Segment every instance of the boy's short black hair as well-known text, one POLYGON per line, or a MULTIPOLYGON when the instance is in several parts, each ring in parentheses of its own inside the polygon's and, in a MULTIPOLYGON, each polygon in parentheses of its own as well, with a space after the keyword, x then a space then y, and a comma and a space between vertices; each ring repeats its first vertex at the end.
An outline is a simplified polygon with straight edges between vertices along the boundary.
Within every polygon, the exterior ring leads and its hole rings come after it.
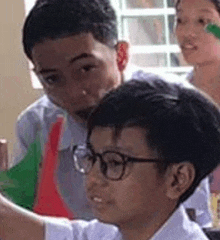
MULTIPOLYGON (((123 127, 130 126, 139 126, 146 129, 146 139, 150 147, 157 150, 163 159, 171 163, 165 165, 163 171, 165 171, 170 164, 188 161, 194 165, 196 173, 195 179, 192 185, 181 197, 179 202, 185 201, 194 191, 199 184, 201 180, 214 170, 220 162, 220 113, 217 105, 206 95, 188 83, 174 82, 169 82, 154 74, 139 74, 138 78, 127 82, 115 90, 106 95, 91 115, 88 122, 88 143, 92 132, 96 126, 109 127, 115 128, 116 132, 121 131, 123 127)), ((157 167, 161 173, 161 165, 157 163, 157 167)))
POLYGON ((109 0, 38 0, 30 12, 25 21, 23 28, 23 43, 24 51, 30 60, 32 57, 32 50, 36 43, 42 42, 46 39, 55 39, 83 33, 85 32, 92 33, 94 38, 110 47, 114 47, 117 42, 118 37, 117 28, 117 18, 114 10, 110 4, 109 0))

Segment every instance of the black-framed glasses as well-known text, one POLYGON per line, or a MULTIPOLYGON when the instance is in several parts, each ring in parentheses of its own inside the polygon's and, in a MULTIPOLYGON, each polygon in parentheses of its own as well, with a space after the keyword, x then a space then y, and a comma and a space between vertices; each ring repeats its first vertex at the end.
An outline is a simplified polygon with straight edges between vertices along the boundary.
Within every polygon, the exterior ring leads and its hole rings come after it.
POLYGON ((142 163, 140 162, 151 163, 169 163, 161 159, 150 159, 136 158, 128 156, 118 152, 112 151, 106 151, 101 154, 97 153, 94 152, 91 148, 86 145, 76 145, 73 149, 73 157, 74 163, 76 170, 83 174, 88 174, 98 159, 100 160, 100 169, 102 173, 107 179, 114 180, 121 180, 122 178, 125 174, 128 169, 128 166, 131 167, 131 164, 137 162, 142 163))

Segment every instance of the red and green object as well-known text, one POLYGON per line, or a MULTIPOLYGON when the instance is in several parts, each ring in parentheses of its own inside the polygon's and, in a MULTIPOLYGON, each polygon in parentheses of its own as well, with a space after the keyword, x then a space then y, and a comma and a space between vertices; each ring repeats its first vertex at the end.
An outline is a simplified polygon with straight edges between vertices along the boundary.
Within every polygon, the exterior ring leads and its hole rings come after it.
POLYGON ((37 199, 36 203, 33 209, 36 213, 43 215, 62 217, 66 217, 72 219, 74 218, 73 214, 68 208, 64 201, 60 195, 57 188, 57 176, 56 172, 58 164, 58 150, 64 119, 63 117, 58 117, 57 121, 52 127, 47 144, 46 143, 44 157, 42 163, 42 170, 39 184, 38 188, 37 199))
POLYGON ((27 154, 21 162, 12 168, 7 171, 0 172, 0 186, 1 190, 6 197, 18 205, 23 207, 29 210, 32 210, 35 198, 36 184, 38 177, 39 165, 41 157, 41 151, 39 138, 29 146, 27 154))
POLYGON ((20 163, 7 171, 0 172, 0 188, 4 195, 5 195, 12 201, 18 205, 42 215, 62 217, 66 217, 70 219, 74 217, 72 213, 68 208, 58 191, 57 186, 57 181, 56 172, 58 164, 58 154, 59 144, 62 132, 62 128, 64 121, 64 117, 58 117, 56 122, 52 126, 50 134, 48 138, 48 142, 46 143, 40 176, 39 175, 39 165, 41 161, 41 156, 42 156, 39 139, 31 144, 25 157, 20 163))

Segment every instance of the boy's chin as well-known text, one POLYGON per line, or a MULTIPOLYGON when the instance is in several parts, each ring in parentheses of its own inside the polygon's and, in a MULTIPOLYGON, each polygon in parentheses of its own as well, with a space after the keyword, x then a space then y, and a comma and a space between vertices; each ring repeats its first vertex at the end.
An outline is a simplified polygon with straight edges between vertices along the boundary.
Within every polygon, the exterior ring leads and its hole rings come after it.
POLYGON ((91 113, 94 108, 94 106, 92 107, 88 107, 88 108, 76 111, 74 115, 75 115, 84 120, 87 120, 91 113))

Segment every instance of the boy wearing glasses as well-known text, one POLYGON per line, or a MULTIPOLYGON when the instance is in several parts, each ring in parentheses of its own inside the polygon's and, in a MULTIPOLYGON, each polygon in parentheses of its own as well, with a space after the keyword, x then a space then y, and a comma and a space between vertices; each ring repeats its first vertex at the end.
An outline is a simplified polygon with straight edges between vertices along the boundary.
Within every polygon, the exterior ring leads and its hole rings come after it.
MULTIPOLYGON (((29 146, 40 132, 42 148, 43 148, 47 139, 51 124, 56 121, 57 115, 64 114, 67 116, 66 127, 59 150, 60 165, 57 174, 59 188, 64 199, 77 218, 89 219, 93 217, 87 202, 83 186, 83 180, 80 174, 75 170, 71 161, 72 153, 72 144, 84 144, 87 132, 86 121, 89 114, 99 101, 109 90, 118 86, 123 83, 123 77, 122 73, 126 66, 128 59, 127 49, 129 44, 118 41, 117 24, 115 12, 108 0, 38 0, 32 10, 26 18, 23 29, 23 44, 25 53, 34 66, 34 70, 41 82, 45 91, 45 95, 37 101, 29 106, 19 117, 16 125, 18 139, 17 144, 17 150, 14 164, 18 163, 25 155, 29 146)), ((202 225, 210 221, 210 216, 208 208, 208 190, 194 193, 195 198, 200 198, 199 202, 202 207, 202 211, 205 220, 198 222, 202 225), (205 193, 200 197, 200 192, 205 193)), ((187 206, 192 206, 191 201, 187 206)))
POLYGON ((191 196, 201 181, 205 177, 217 167, 220 161, 220 113, 217 105, 207 96, 189 84, 171 83, 155 75, 145 75, 143 79, 133 80, 128 82, 106 95, 89 118, 88 127, 87 144, 74 146, 73 157, 74 165, 79 172, 85 175, 85 185, 87 196, 97 219, 88 222, 80 220, 70 221, 63 219, 44 217, 29 212, 17 207, 1 196, 0 207, 0 237, 6 240, 12 239, 23 240, 38 240, 42 239, 51 240, 95 240, 100 239, 107 240, 190 240, 204 240, 208 239, 197 223, 191 221, 181 203, 191 196))

